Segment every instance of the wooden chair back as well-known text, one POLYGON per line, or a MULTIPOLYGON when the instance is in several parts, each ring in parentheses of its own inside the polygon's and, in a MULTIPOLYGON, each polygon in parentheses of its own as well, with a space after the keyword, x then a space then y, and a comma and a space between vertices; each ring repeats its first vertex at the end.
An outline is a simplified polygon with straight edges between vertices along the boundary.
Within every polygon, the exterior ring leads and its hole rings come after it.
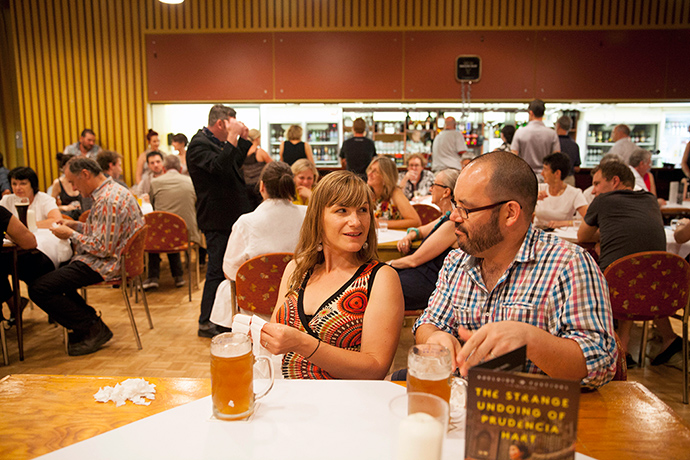
POLYGON ((419 216, 422 222, 422 225, 426 225, 428 223, 433 221, 441 216, 441 211, 435 207, 430 205, 421 203, 416 203, 418 204, 413 204, 413 208, 415 209, 419 216))
POLYGON ((149 228, 146 240, 145 251, 152 253, 169 253, 182 252, 187 250, 189 246, 187 226, 183 218, 173 213, 160 211, 155 211, 144 215, 146 223, 149 228))

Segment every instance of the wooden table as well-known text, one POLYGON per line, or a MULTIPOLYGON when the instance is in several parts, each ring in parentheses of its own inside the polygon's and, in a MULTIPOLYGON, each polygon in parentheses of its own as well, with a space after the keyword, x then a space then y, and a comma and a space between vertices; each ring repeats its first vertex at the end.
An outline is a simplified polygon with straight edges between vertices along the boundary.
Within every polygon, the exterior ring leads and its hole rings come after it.
MULTIPOLYGON (((385 235, 387 240, 391 239, 391 235, 395 237, 394 241, 389 241, 379 242, 377 246, 379 259, 384 262, 400 258, 404 255, 397 250, 397 242, 405 236, 405 231, 400 231, 396 230, 392 231, 388 230, 385 235)), ((412 241, 412 248, 415 249, 421 244, 421 240, 412 241)))
MULTIPOLYGON (((147 417, 210 395, 211 387, 209 379, 145 378, 156 386, 156 399, 148 406, 136 406, 130 402, 118 408, 112 403, 96 403, 92 396, 102 387, 123 381, 125 377, 57 376, 19 374, 0 379, 0 459, 20 459, 33 458, 147 417)), ((648 459, 679 459, 688 457, 690 442, 690 427, 665 404, 641 384, 633 382, 612 382, 596 392, 582 394, 579 416, 577 451, 599 460, 648 459)))

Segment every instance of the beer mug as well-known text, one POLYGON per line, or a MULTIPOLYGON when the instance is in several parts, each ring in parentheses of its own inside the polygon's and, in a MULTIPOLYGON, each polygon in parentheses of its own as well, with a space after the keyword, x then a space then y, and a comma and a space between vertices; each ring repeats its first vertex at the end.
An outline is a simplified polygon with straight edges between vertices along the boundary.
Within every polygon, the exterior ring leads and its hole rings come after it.
POLYGON ((213 413, 216 418, 224 420, 235 420, 246 419, 253 413, 255 406, 255 400, 262 398, 271 390, 274 382, 274 373, 271 358, 263 356, 255 359, 252 350, 252 342, 248 335, 241 333, 230 332, 217 335, 211 341, 211 370, 213 413), (253 370, 255 361, 265 361, 269 369, 270 383, 264 391, 256 395, 253 388, 254 374, 253 370))
POLYGON ((29 205, 30 205, 29 198, 24 197, 19 199, 15 202, 15 206, 17 213, 19 219, 23 225, 28 227, 27 217, 29 205))
POLYGON ((452 375, 452 362, 450 351, 443 345, 428 343, 413 345, 410 349, 408 355, 407 392, 417 392, 434 394, 450 404, 452 419, 463 414, 466 402, 467 384, 465 380, 452 375))

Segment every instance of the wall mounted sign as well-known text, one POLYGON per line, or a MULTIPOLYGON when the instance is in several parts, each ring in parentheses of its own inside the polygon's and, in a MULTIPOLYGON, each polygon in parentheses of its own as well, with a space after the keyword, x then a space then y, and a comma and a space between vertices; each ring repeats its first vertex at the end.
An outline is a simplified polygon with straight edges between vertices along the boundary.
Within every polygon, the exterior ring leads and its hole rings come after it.
POLYGON ((474 55, 463 55, 456 58, 456 80, 459 82, 478 82, 481 77, 481 57, 474 55))

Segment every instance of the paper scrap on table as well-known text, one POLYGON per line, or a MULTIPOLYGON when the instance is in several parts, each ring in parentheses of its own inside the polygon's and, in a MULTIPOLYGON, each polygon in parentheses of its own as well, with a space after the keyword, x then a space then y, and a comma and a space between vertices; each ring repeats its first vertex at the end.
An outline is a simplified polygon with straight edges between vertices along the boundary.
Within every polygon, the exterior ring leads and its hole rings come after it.
POLYGON ((137 405, 148 405, 152 402, 145 399, 155 400, 155 384, 152 384, 141 378, 135 378, 133 379, 127 379, 122 382, 115 385, 116 387, 106 386, 101 389, 94 395, 95 401, 104 403, 110 401, 115 402, 118 407, 124 405, 128 399, 137 405))
POLYGON ((266 355, 271 355, 260 343, 261 335, 261 330, 267 322, 261 318, 255 315, 250 316, 241 314, 236 314, 233 319, 232 330, 235 332, 251 335, 253 344, 253 351, 255 356, 266 355))

